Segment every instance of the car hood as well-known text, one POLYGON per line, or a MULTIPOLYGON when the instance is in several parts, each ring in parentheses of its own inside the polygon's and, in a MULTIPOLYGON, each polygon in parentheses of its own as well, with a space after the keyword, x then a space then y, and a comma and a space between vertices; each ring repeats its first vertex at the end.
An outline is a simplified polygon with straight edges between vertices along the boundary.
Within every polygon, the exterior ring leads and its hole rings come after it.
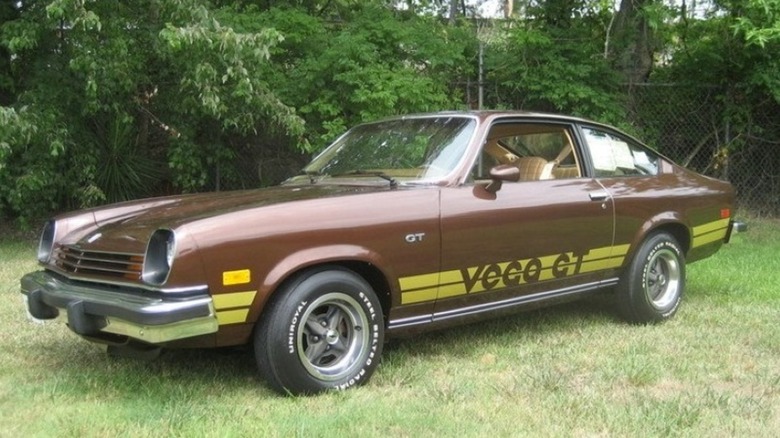
POLYGON ((226 215, 237 212, 257 209, 272 205, 343 196, 403 189, 380 185, 360 186, 328 185, 291 185, 263 189, 228 192, 220 192, 177 196, 144 200, 107 206, 89 211, 94 216, 88 226, 73 230, 60 241, 64 244, 76 246, 83 250, 113 252, 121 248, 121 252, 139 254, 144 252, 150 235, 157 229, 175 229, 181 225, 226 215))

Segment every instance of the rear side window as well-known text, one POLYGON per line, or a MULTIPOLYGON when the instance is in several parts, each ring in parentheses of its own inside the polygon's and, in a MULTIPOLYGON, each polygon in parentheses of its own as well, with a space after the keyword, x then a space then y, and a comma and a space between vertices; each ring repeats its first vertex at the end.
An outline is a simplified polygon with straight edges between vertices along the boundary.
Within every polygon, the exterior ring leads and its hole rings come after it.
POLYGON ((583 131, 587 148, 591 157, 596 177, 612 177, 646 175, 657 175, 659 171, 658 156, 654 152, 631 140, 603 130, 584 127, 583 131))

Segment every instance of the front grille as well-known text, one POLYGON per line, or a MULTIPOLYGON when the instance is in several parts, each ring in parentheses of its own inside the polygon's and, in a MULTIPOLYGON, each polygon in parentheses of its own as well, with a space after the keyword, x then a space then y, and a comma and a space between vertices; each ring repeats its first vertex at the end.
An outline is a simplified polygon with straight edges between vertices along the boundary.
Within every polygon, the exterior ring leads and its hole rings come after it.
POLYGON ((143 254, 134 254, 93 251, 86 251, 72 245, 66 245, 58 247, 54 254, 54 262, 56 266, 66 272, 84 275, 93 275, 136 280, 140 280, 144 258, 143 254))

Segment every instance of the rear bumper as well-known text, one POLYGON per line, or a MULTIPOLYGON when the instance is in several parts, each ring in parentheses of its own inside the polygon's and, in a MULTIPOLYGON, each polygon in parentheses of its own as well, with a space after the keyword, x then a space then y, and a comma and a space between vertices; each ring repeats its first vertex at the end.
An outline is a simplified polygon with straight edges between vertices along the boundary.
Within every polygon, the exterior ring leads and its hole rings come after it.
POLYGON ((48 272, 42 271, 25 275, 21 281, 21 292, 26 297, 28 313, 35 319, 54 319, 65 311, 69 328, 79 335, 100 339, 101 335, 108 334, 123 336, 151 344, 155 344, 212 333, 218 331, 218 323, 211 297, 200 288, 192 294, 179 294, 175 297, 166 297, 164 293, 152 293, 148 291, 115 288, 82 282, 75 282, 48 272))
POLYGON ((741 221, 731 220, 728 228, 726 237, 724 242, 728 243, 733 233, 739 233, 747 231, 747 224, 741 221))

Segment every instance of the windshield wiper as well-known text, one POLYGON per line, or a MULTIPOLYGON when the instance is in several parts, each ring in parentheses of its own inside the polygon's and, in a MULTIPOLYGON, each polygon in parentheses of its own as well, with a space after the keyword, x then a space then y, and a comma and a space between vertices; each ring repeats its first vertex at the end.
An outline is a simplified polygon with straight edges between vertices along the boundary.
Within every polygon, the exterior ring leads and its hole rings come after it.
POLYGON ((390 183, 390 187, 394 187, 398 184, 396 179, 388 175, 383 172, 375 171, 354 170, 352 171, 330 175, 331 177, 354 176, 367 176, 378 177, 387 181, 390 183))
POLYGON ((316 178, 322 176, 321 172, 315 171, 304 171, 304 175, 305 175, 309 178, 310 184, 314 184, 318 181, 317 180, 316 178))

